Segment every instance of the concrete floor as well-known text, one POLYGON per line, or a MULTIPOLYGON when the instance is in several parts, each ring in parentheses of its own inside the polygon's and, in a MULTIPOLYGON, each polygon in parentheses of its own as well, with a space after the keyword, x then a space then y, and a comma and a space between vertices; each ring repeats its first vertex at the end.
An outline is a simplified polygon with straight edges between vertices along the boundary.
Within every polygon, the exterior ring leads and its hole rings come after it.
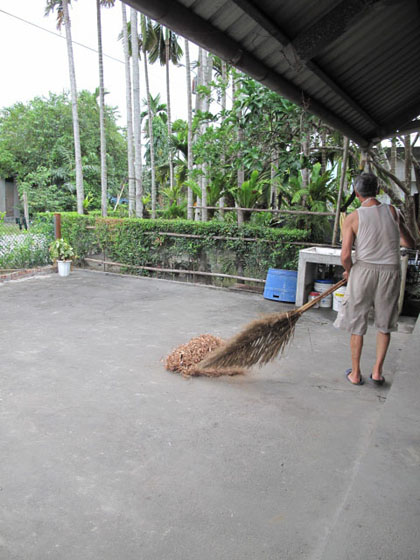
MULTIPOLYGON (((348 335, 333 328, 333 310, 310 310, 299 319, 294 339, 282 357, 261 369, 255 368, 239 378, 185 378, 165 371, 161 360, 176 346, 203 332, 228 337, 261 313, 290 309, 291 305, 265 300, 259 295, 143 278, 135 278, 77 270, 65 279, 55 274, 0 284, 0 433, 0 560, 271 560, 420 559, 420 435, 419 324, 413 334, 395 333, 386 365, 387 386, 351 386, 343 376, 349 364, 348 335)), ((367 379, 375 351, 375 333, 371 327, 365 341, 363 367, 367 379)))

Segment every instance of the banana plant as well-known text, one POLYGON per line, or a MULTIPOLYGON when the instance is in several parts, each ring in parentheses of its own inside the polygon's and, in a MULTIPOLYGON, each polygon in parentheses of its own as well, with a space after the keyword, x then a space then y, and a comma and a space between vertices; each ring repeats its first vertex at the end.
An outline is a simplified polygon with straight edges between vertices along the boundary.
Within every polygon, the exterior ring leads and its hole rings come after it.
POLYGON ((264 185, 268 183, 268 179, 257 170, 253 170, 251 173, 250 178, 242 183, 241 186, 235 186, 228 189, 237 204, 243 208, 253 208, 263 193, 264 185))
POLYGON ((328 170, 322 174, 321 171, 321 164, 318 162, 313 166, 307 187, 302 188, 302 175, 289 177, 289 183, 295 191, 292 200, 292 204, 298 204, 304 202, 304 204, 310 211, 328 211, 328 203, 334 204, 336 196, 334 185, 335 181, 332 175, 332 170, 328 170))
MULTIPOLYGON (((227 189, 233 198, 236 205, 240 208, 253 208, 256 204, 263 194, 264 186, 269 182, 264 173, 261 173, 257 170, 253 170, 249 179, 244 181, 240 186, 236 185, 227 189)), ((238 223, 240 224, 250 219, 251 213, 242 210, 238 210, 238 223)))

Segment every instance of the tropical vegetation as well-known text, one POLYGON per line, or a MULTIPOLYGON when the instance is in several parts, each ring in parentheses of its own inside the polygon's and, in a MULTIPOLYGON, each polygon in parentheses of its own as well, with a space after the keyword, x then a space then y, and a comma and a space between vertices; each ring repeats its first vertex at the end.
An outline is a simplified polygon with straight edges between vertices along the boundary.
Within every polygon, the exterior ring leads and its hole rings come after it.
POLYGON ((420 165, 409 137, 395 138, 389 148, 377 146, 362 154, 358 147, 306 111, 236 70, 223 61, 199 48, 197 60, 191 60, 188 40, 182 48, 177 35, 130 8, 129 18, 125 5, 121 3, 122 46, 126 68, 127 124, 122 130, 117 125, 115 108, 105 105, 106 78, 103 73, 100 12, 105 7, 113 9, 116 0, 97 0, 97 27, 99 60, 98 91, 77 91, 75 77, 77 73, 71 51, 71 30, 68 7, 72 0, 46 0, 46 13, 55 13, 58 26, 64 25, 67 38, 71 93, 54 94, 2 109, 0 116, 0 176, 15 177, 21 195, 26 192, 30 212, 76 210, 80 215, 98 209, 104 217, 112 210, 119 210, 120 214, 155 219, 160 217, 219 222, 305 228, 315 242, 330 241, 337 205, 345 208, 356 203, 350 197, 352 177, 364 169, 374 169, 380 175, 382 192, 401 209, 414 235, 418 237, 418 201, 411 193, 411 170, 415 170, 416 182, 420 187, 420 165), (172 122, 170 68, 182 61, 186 64, 186 119, 172 122), (155 62, 166 66, 166 99, 151 91, 148 76, 155 62), (396 177, 396 153, 407 162, 404 179, 396 177), (144 66, 145 84, 139 82, 140 60, 144 66))

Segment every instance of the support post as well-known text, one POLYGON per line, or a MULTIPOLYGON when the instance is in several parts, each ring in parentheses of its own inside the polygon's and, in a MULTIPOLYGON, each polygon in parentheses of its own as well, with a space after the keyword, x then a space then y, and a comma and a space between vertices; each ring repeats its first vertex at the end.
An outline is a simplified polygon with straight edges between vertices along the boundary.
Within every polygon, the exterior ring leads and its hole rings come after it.
POLYGON ((59 213, 55 213, 54 216, 54 231, 55 239, 60 239, 61 237, 61 214, 59 213))
POLYGON ((344 188, 347 169, 348 158, 349 148, 349 138, 344 136, 344 145, 342 167, 340 182, 339 192, 338 194, 336 211, 332 241, 332 245, 335 247, 338 230, 340 215, 340 210, 342 198, 343 190, 344 188))
POLYGON ((25 193, 24 191, 23 196, 24 216, 26 224, 26 229, 29 230, 29 214, 28 199, 26 191, 25 193))

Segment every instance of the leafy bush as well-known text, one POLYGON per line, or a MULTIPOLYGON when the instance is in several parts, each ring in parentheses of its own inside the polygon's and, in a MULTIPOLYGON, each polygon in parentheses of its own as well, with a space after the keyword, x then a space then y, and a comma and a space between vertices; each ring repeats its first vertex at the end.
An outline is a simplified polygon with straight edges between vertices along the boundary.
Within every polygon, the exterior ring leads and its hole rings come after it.
POLYGON ((0 236, 0 268, 7 269, 13 269, 28 268, 36 266, 40 266, 48 264, 49 260, 48 247, 48 238, 42 234, 34 234, 25 232, 10 236, 0 236))
POLYGON ((303 230, 283 228, 272 228, 250 224, 237 225, 218 221, 202 222, 195 222, 187 220, 167 220, 163 219, 149 220, 134 218, 127 219, 103 218, 96 216, 82 216, 76 213, 62 213, 62 235, 73 247, 80 258, 103 251, 108 259, 122 264, 214 272, 265 279, 268 268, 297 269, 298 249, 292 242, 307 240, 308 232, 303 230))

